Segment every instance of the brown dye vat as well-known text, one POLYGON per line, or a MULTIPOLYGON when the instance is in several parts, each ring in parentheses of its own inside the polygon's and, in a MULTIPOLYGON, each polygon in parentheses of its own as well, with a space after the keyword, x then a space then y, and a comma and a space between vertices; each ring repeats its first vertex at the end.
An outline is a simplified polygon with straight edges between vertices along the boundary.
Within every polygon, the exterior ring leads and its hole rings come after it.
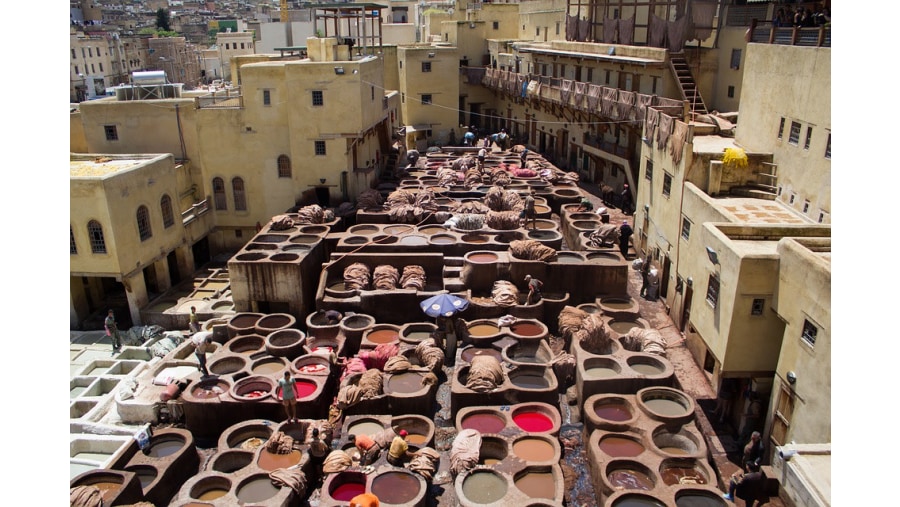
POLYGON ((347 328, 352 329, 363 329, 367 327, 373 323, 373 319, 371 317, 363 316, 352 316, 344 319, 341 323, 341 325, 347 328))
POLYGON ((646 474, 635 469, 623 468, 611 472, 606 476, 612 486, 616 489, 645 490, 646 491, 652 490, 654 485, 652 479, 646 474))
POLYGON ((446 232, 446 228, 439 226, 423 226, 418 229, 420 233, 429 234, 436 234, 446 232))
POLYGON ((596 228, 600 221, 586 220, 575 220, 572 224, 575 228, 579 229, 592 230, 596 228))
POLYGON ((396 331, 388 329, 382 329, 380 330, 373 331, 366 335, 367 340, 373 343, 380 344, 393 342, 399 340, 399 333, 396 331))
POLYGON ((158 475, 156 468, 149 466, 134 466, 126 468, 126 470, 135 473, 139 480, 142 489, 146 489, 156 478, 158 475))
MULTIPOLYGON (((541 230, 546 230, 548 231, 557 227, 555 223, 551 221, 547 220, 536 220, 535 225, 536 229, 541 230)), ((545 238, 548 236, 533 236, 537 239, 545 238)), ((528 235, 531 236, 531 234, 528 235)))
POLYGON ((533 323, 524 322, 522 323, 517 323, 513 324, 510 328, 512 332, 518 335, 523 336, 538 336, 544 333, 544 329, 540 325, 533 323))
POLYGON ((542 498, 553 499, 555 492, 555 480, 551 472, 527 472, 515 480, 515 486, 520 490, 531 498, 542 498))
POLYGON ((412 331, 404 333, 403 338, 409 341, 422 341, 431 337, 431 332, 427 331, 412 331))
POLYGON ((392 225, 384 228, 383 232, 390 235, 397 235, 404 234, 412 232, 416 230, 414 226, 408 225, 392 225))
POLYGON ((519 388, 530 389, 541 389, 549 387, 549 382, 545 377, 537 375, 524 374, 520 375, 510 375, 510 381, 519 388))
POLYGON ((244 503, 259 502, 266 500, 274 496, 279 492, 280 488, 276 488, 267 475, 255 478, 243 484, 237 491, 237 496, 239 501, 244 503))
POLYGON ((252 373, 259 375, 272 375, 283 370, 287 366, 285 362, 272 359, 274 360, 264 360, 259 362, 252 367, 252 373))
POLYGON ((275 250, 279 247, 274 244, 264 244, 251 243, 244 248, 249 251, 258 250, 275 250))
POLYGON ((471 362, 474 357, 482 355, 486 355, 494 357, 500 362, 502 359, 501 352, 492 348, 488 348, 468 347, 461 352, 461 359, 466 362, 471 362))
POLYGON ((312 225, 310 226, 305 226, 300 229, 302 233, 311 234, 323 234, 329 231, 329 227, 321 225, 312 225))
POLYGON ((628 333, 632 328, 637 327, 641 327, 639 323, 635 321, 620 321, 614 320, 609 322, 610 327, 615 331, 620 334, 624 335, 628 333))
POLYGON ((444 234, 437 234, 432 236, 430 240, 431 243, 440 245, 447 244, 455 244, 457 240, 455 236, 444 234))
POLYGON ((600 440, 599 447, 603 452, 612 457, 634 457, 639 455, 645 451, 645 447, 638 442, 630 438, 615 436, 606 436, 600 440))
POLYGON ((88 485, 96 487, 100 490, 101 496, 104 501, 104 503, 109 502, 122 486, 122 483, 110 482, 95 482, 88 485))
MULTIPOLYGON (((469 243, 474 243, 479 244, 488 242, 488 237, 484 235, 468 234, 462 236, 462 240, 469 243)), ((495 255, 493 260, 497 260, 495 255)), ((486 262, 485 260, 480 262, 486 262)), ((472 256, 468 257, 471 259, 472 256)))
POLYGON ((630 420, 633 416, 631 412, 624 404, 614 403, 609 403, 605 404, 601 404, 594 407, 595 414, 602 419, 618 422, 622 422, 630 420))
POLYGON ((591 380, 612 378, 617 376, 619 372, 613 368, 609 367, 596 366, 586 369, 584 375, 585 379, 589 379, 591 380))
POLYGON ((211 373, 218 375, 225 375, 233 373, 243 369, 246 364, 246 360, 240 357, 233 357, 225 357, 211 363, 208 368, 211 373))
POLYGON ((380 433, 384 430, 384 426, 381 423, 373 421, 362 421, 353 424, 348 427, 348 434, 361 435, 376 435, 380 433))
POLYGON ((415 476, 409 473, 397 472, 387 472, 375 477, 372 483, 371 488, 372 493, 378 498, 380 502, 403 505, 409 503, 419 495, 421 488, 419 481, 415 476))
POLYGON ((465 417, 461 422, 462 429, 475 429, 482 433, 497 433, 503 430, 506 426, 507 420, 495 414, 487 413, 475 413, 465 417))
POLYGON ((728 504, 720 497, 707 492, 687 492, 676 495, 676 507, 724 507, 728 504))
POLYGON ((471 262, 476 263, 487 263, 496 262, 499 258, 497 254, 484 252, 486 253, 474 253, 467 256, 466 259, 471 262))
POLYGON ((400 393, 412 393, 421 390, 423 386, 422 384, 423 378, 420 374, 412 372, 390 375, 387 381, 387 389, 393 392, 400 393))
POLYGON ((555 454, 555 449, 550 443, 543 439, 526 437, 516 441, 513 445, 513 453, 521 459, 525 461, 541 462, 545 462, 554 458, 555 454))
POLYGON ((262 449, 257 462, 257 466, 262 469, 268 471, 272 471, 279 468, 288 468, 301 462, 302 453, 298 450, 293 450, 289 453, 285 454, 278 454, 272 453, 265 449, 262 449))
POLYGON ((667 466, 662 468, 660 475, 663 482, 668 486, 683 484, 707 484, 707 479, 700 470, 693 466, 667 466))
POLYGON ((682 416, 687 413, 687 409, 682 404, 677 401, 665 398, 654 398, 656 399, 644 400, 642 401, 648 409, 655 413, 666 416, 682 416))
POLYGON ((547 213, 551 211, 551 208, 547 206, 541 205, 535 205, 535 210, 536 214, 542 214, 547 213))
POLYGON ((622 495, 612 503, 612 507, 666 507, 663 503, 655 499, 649 497, 633 495, 622 495))
POLYGON ((402 237, 399 241, 399 244, 406 246, 423 246, 428 244, 428 240, 425 236, 417 235, 410 235, 402 237))
POLYGON ((321 239, 319 236, 311 235, 298 235, 293 237, 289 240, 291 243, 300 244, 312 244, 317 242, 321 239))
POLYGON ((495 334, 499 333, 500 329, 498 326, 491 324, 479 324, 469 327, 468 330, 470 335, 479 337, 495 335, 495 334))
POLYGON ((628 310, 633 307, 633 303, 631 300, 621 299, 602 299, 601 302, 603 306, 618 310, 628 310))
POLYGON ((348 231, 353 234, 374 234, 380 231, 379 227, 372 225, 358 225, 351 227, 348 231))
POLYGON ((284 234, 264 234, 256 237, 255 241, 259 242, 268 243, 278 243, 283 242, 288 240, 288 235, 284 234))
POLYGON ((654 364, 644 363, 633 363, 628 366, 635 371, 643 375, 656 375, 661 374, 664 370, 663 368, 654 364))
POLYGON ((416 446, 420 446, 425 445, 428 441, 428 436, 414 433, 408 433, 405 439, 408 444, 416 446))
POLYGON ((682 448, 676 447, 662 447, 659 448, 661 452, 672 455, 689 455, 692 453, 682 448))
POLYGON ((479 460, 479 464, 487 466, 491 466, 500 463, 501 459, 493 458, 481 457, 479 460))
POLYGON ((362 236, 351 236, 344 239, 344 243, 352 245, 356 245, 368 243, 368 239, 362 236))
POLYGON ((229 491, 225 489, 213 488, 215 489, 210 489, 201 494, 197 499, 206 501, 213 500, 217 499, 226 495, 229 491))

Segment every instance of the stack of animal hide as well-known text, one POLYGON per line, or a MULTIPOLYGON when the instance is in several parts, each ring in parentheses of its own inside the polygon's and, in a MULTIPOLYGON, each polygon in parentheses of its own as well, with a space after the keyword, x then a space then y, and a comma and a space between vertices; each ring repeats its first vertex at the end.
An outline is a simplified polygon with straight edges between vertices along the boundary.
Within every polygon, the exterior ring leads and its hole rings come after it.
POLYGON ((289 487, 299 499, 305 497, 307 490, 307 480, 305 472, 298 468, 287 469, 283 468, 279 468, 269 473, 269 478, 273 485, 278 488, 285 487, 289 487))
POLYGON ((597 229, 590 233, 588 237, 588 241, 589 245, 597 248, 608 247, 618 244, 620 237, 619 227, 614 224, 600 224, 597 229))
POLYGON ((294 438, 280 431, 275 431, 264 444, 267 451, 274 454, 288 454, 294 449, 294 438))
POLYGON ((456 171, 448 168, 443 168, 438 171, 437 175, 438 179, 438 185, 444 187, 449 187, 457 183, 457 176, 456 171))
POLYGON ((491 171, 490 176, 491 184, 495 186, 504 187, 508 186, 511 182, 511 178, 510 173, 506 170, 502 168, 495 168, 491 171))
POLYGON ((372 283, 375 290, 391 290, 396 289, 399 277, 399 273, 397 269, 390 265, 377 265, 374 271, 372 283))
POLYGON ((298 216, 297 223, 304 224, 318 224, 325 223, 326 219, 326 215, 325 210, 318 205, 314 204, 300 208, 297 212, 298 216))
POLYGON ((484 221, 485 215, 479 214, 466 214, 456 215, 458 219, 456 225, 457 228, 463 230, 480 230, 484 225, 484 221))
POLYGON ((480 170, 476 168, 470 168, 465 171, 464 181, 464 185, 469 188, 475 188, 483 184, 482 175, 480 170))
POLYGON ((326 474, 341 472, 352 466, 352 457, 343 450, 333 450, 326 458, 323 463, 323 472, 326 474))
POLYGON ((519 290, 513 283, 505 280, 499 280, 494 282, 492 290, 492 299, 497 306, 506 307, 510 307, 518 304, 519 290))
POLYGON ((538 241, 534 240, 514 240, 510 242, 510 251, 515 258, 523 260, 536 260, 546 262, 553 262, 557 260, 557 251, 550 247, 544 245, 538 241))
POLYGON ((382 370, 389 359, 394 356, 398 355, 399 351, 399 345, 395 342, 380 343, 373 349, 363 349, 358 353, 358 357, 362 359, 368 371, 374 369, 382 370))
POLYGON ((625 337, 621 337, 620 342, 624 348, 631 351, 652 354, 665 357, 666 339, 655 329, 645 329, 638 327, 631 328, 625 337))
POLYGON ((384 200, 379 192, 373 189, 367 189, 360 193, 357 199, 357 204, 360 209, 379 209, 383 207, 384 200))
POLYGON ((496 230, 514 230, 520 227, 520 211, 491 211, 486 216, 486 225, 490 228, 496 230))
POLYGON ((440 460, 440 454, 435 450, 429 447, 424 447, 415 452, 407 467, 411 471, 421 475, 429 484, 438 468, 440 460))
POLYGON ((465 471, 473 468, 478 464, 482 440, 480 432, 474 429, 463 429, 458 433, 453 442, 451 447, 450 456, 451 461, 450 468, 451 475, 456 476, 465 471))
POLYGON ((490 211, 489 207, 480 201, 473 201, 461 202, 455 210, 458 214, 479 214, 483 215, 490 211))
POLYGON ((443 350, 436 346, 434 339, 429 338, 419 342, 416 346, 414 352, 419 362, 427 367, 432 371, 438 371, 442 368, 445 356, 443 350))
POLYGON ((290 216, 286 215, 277 215, 272 218, 271 222, 270 231, 280 231, 289 229, 294 226, 294 221, 290 216))
POLYGON ((411 289, 419 291, 423 291, 426 283, 425 272, 424 268, 419 265, 409 265, 404 267, 399 283, 402 289, 411 289))
POLYGON ((521 211, 524 206, 521 198, 517 192, 503 189, 497 186, 493 186, 489 188, 485 195, 484 201, 488 208, 493 211, 521 211))
POLYGON ((369 288, 370 280, 370 270, 365 264, 359 263, 353 263, 345 268, 343 276, 344 278, 345 288, 348 290, 366 290, 369 288))

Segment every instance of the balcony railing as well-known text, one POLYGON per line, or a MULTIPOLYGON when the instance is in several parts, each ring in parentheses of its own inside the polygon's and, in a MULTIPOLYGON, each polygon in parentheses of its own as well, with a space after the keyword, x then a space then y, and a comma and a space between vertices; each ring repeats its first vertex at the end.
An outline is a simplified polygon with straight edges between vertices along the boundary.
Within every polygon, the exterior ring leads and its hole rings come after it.
POLYGON ((770 22, 758 22, 754 20, 750 25, 751 37, 750 42, 760 43, 815 47, 831 47, 831 28, 823 26, 806 28, 794 27, 774 27, 770 22))
POLYGON ((183 225, 187 225, 209 211, 209 200, 208 198, 194 204, 188 209, 181 213, 183 225))
POLYGON ((243 108, 243 100, 240 87, 234 87, 217 90, 211 92, 207 95, 195 98, 196 108, 243 108))

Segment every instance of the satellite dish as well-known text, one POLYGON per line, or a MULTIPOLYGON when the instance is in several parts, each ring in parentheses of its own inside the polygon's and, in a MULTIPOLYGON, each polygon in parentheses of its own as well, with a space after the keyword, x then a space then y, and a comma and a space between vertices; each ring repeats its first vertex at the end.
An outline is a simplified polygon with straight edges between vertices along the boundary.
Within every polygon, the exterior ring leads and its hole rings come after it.
POLYGON ((719 264, 717 253, 717 252, 710 247, 707 246, 706 249, 709 260, 714 264, 719 264))

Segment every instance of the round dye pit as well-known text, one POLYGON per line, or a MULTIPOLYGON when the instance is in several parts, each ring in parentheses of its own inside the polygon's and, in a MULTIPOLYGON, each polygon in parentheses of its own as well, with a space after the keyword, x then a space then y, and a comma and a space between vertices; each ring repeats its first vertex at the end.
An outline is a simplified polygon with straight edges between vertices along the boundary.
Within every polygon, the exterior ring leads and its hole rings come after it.
POLYGON ((666 507, 664 503, 651 497, 640 495, 626 494, 628 495, 622 495, 612 502, 611 507, 666 507))
POLYGON ((723 498, 710 492, 687 490, 689 491, 681 491, 676 494, 676 507, 724 507, 729 505, 723 498))
POLYGON ((531 498, 538 498, 553 499, 555 495, 556 483, 552 473, 548 472, 532 471, 528 471, 515 478, 515 486, 521 491, 531 498))
POLYGON ((228 490, 216 488, 208 489, 197 497, 195 497, 199 500, 209 501, 217 499, 227 494, 228 490))
POLYGON ((436 326, 429 324, 422 324, 420 325, 411 325, 401 331, 401 339, 408 342, 420 342, 431 337, 431 333, 436 329, 436 326))
POLYGON ((513 422, 521 429, 528 432, 544 432, 552 430, 553 426, 553 422, 548 416, 536 411, 521 411, 513 415, 513 422))
MULTIPOLYGON (((215 398, 227 392, 229 388, 228 383, 222 379, 214 379, 200 382, 191 389, 191 394, 194 398, 203 399, 215 398)), ((209 371, 215 372, 211 367, 209 371)))
POLYGON ((265 359, 255 362, 251 368, 252 374, 263 375, 273 375, 281 371, 288 366, 287 365, 286 361, 274 358, 269 359, 265 359))
POLYGON ((380 229, 378 226, 366 224, 356 225, 348 229, 348 232, 352 234, 363 234, 365 235, 370 234, 374 234, 380 231, 380 229))
MULTIPOLYGON (((462 240, 467 243, 480 244, 486 243, 489 239, 488 236, 479 234, 467 234, 462 236, 462 240)), ((493 254, 493 259, 487 260, 472 260, 472 254, 467 258, 473 262, 492 262, 496 260, 497 256, 493 254)), ((486 254, 475 254, 478 255, 488 255, 486 254)))
POLYGON ((406 373, 394 374, 389 375, 386 384, 386 390, 396 393, 413 393, 422 390, 423 386, 423 377, 421 374, 414 372, 404 372, 406 373))
POLYGON ((679 463, 665 464, 661 466, 660 475, 663 483, 670 486, 674 485, 689 484, 707 484, 708 482, 706 475, 699 467, 689 463, 679 463))
POLYGON ((466 347, 461 353, 461 359, 466 362, 471 362, 474 357, 484 355, 493 356, 499 361, 502 359, 501 352, 493 348, 466 347))
POLYGON ((621 422, 627 421, 633 418, 633 415, 630 409, 623 403, 603 403, 594 406, 594 413, 600 418, 608 421, 621 422))
POLYGON ((469 326, 468 329, 470 335, 476 337, 494 336, 500 332, 500 328, 495 324, 482 323, 484 324, 477 324, 469 326))
POLYGON ((275 487, 267 475, 263 476, 255 477, 239 486, 237 493, 238 500, 243 503, 260 502, 268 499, 276 495, 280 489, 275 487))
POLYGON ((526 389, 545 389, 551 385, 545 376, 533 374, 519 374, 509 376, 511 382, 519 388, 526 389))
POLYGON ((293 450, 289 453, 285 454, 278 454, 272 453, 265 449, 261 449, 257 465, 261 469, 271 472, 279 468, 288 468, 301 462, 302 453, 298 450, 293 450))
POLYGON ((632 299, 609 298, 601 299, 601 305, 609 308, 615 310, 630 310, 634 307, 634 303, 632 299))
POLYGON ((253 252, 251 253, 246 253, 238 255, 235 259, 241 261, 256 261, 267 258, 269 256, 264 253, 253 252))
POLYGON ((122 486, 122 483, 116 482, 100 481, 102 482, 95 482, 88 485, 93 486, 100 490, 101 497, 105 504, 113 499, 113 498, 122 486))
POLYGON ((397 235, 406 234, 412 232, 416 230, 415 226, 409 225, 391 225, 383 228, 383 232, 387 234, 393 235, 397 235))
POLYGON ((491 413, 474 413, 463 418, 460 425, 464 429, 474 429, 482 433, 498 433, 506 427, 506 419, 498 415, 491 413))
POLYGON ((653 482, 649 475, 639 470, 632 468, 621 468, 608 473, 607 478, 614 489, 642 490, 647 491, 652 490, 654 486, 653 482))
POLYGON ((371 331, 366 335, 366 339, 372 343, 381 344, 390 343, 399 340, 399 332, 391 329, 380 329, 371 331))
POLYGON ((645 410, 649 412, 651 416, 670 418, 683 418, 692 415, 693 411, 693 403, 683 392, 670 388, 657 387, 655 388, 645 388, 638 392, 638 398, 644 406, 645 410))
POLYGON ((446 232, 447 230, 445 227, 432 225, 426 226, 420 226, 418 230, 422 233, 427 234, 437 234, 446 232))
POLYGON ((230 491, 231 483, 228 479, 218 476, 202 478, 190 488, 189 496, 194 499, 208 501, 217 499, 223 497, 230 491))
POLYGON ((644 327, 641 324, 635 321, 629 321, 613 320, 609 322, 609 326, 616 332, 623 335, 627 334, 632 328, 639 327, 644 327))
POLYGON ((513 453, 521 459, 527 462, 544 462, 552 460, 555 456, 556 452, 552 444, 543 439, 530 437, 526 437, 518 440, 513 444, 513 453))
POLYGON ((430 239, 430 244, 441 245, 447 245, 456 243, 456 237, 448 234, 434 234, 430 239))
POLYGON ((609 435, 602 438, 599 443, 600 450, 612 457, 634 457, 643 453, 646 449, 642 444, 631 438, 613 435, 609 435))
POLYGON ((663 364, 658 361, 647 358, 632 358, 628 361, 628 365, 631 369, 640 374, 649 376, 662 374, 665 370, 663 364))
POLYGON ((593 380, 613 378, 619 375, 619 371, 615 368, 611 366, 606 366, 598 365, 586 369, 584 375, 585 379, 593 380))
POLYGON ((462 489, 464 496, 473 503, 488 504, 495 502, 503 498, 506 494, 508 489, 507 482, 498 474, 491 472, 478 470, 470 474, 463 480, 462 489))
POLYGON ((418 479, 413 475, 409 473, 397 472, 387 472, 375 477, 372 483, 371 489, 373 494, 378 497, 379 501, 385 503, 403 505, 407 504, 416 498, 422 489, 418 479))
POLYGON ((365 492, 365 483, 348 482, 339 485, 329 494, 334 500, 348 502, 356 496, 365 492))
POLYGON ((184 447, 185 443, 183 440, 177 439, 168 439, 156 442, 152 442, 149 451, 147 455, 156 458, 161 458, 171 456, 184 447))
POLYGON ((498 254, 487 252, 481 252, 477 253, 472 253, 466 256, 466 260, 473 263, 489 263, 496 262, 499 258, 498 254))
POLYGON ((141 488, 145 489, 155 480, 158 475, 158 473, 155 467, 138 465, 136 466, 129 467, 125 469, 136 474, 141 484, 141 488))
POLYGON ((530 337, 539 336, 545 333, 545 329, 540 324, 529 322, 518 322, 509 327, 511 331, 516 335, 530 337))
POLYGON ((683 430, 674 434, 663 427, 653 433, 652 442, 662 453, 675 456, 695 455, 699 449, 695 436, 688 432, 683 430))
POLYGON ((380 422, 368 420, 362 420, 364 421, 359 421, 352 424, 348 427, 348 434, 359 435, 366 435, 373 436, 382 432, 385 428, 380 422))
POLYGON ((429 241, 425 236, 417 235, 407 235, 409 236, 404 236, 399 240, 399 244, 405 246, 423 246, 427 245, 429 241))
MULTIPOLYGON (((316 383, 305 380, 299 379, 294 382, 294 389, 297 400, 301 400, 311 395, 316 391, 318 387, 316 383)), ((276 388, 275 394, 278 400, 282 400, 282 390, 280 386, 276 388)))
POLYGON ((652 411, 659 414, 670 416, 679 416, 685 414, 685 407, 676 401, 674 400, 662 398, 656 398, 658 399, 644 400, 644 404, 652 411))

